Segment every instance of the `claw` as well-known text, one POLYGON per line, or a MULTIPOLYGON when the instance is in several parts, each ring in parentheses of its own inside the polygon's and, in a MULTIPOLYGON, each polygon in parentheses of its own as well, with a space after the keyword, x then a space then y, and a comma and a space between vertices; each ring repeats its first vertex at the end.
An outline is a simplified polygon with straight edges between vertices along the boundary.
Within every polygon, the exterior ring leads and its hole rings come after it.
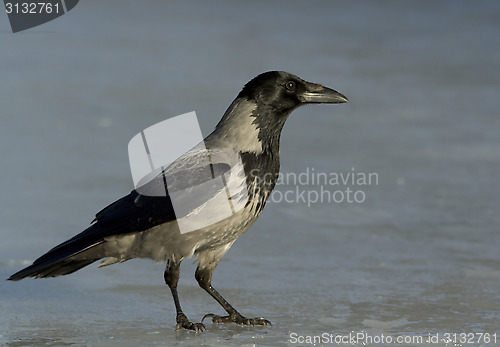
POLYGON ((257 317, 251 320, 255 321, 253 325, 268 325, 272 326, 272 323, 268 320, 262 317, 257 317))
POLYGON ((175 330, 183 329, 192 330, 196 332, 202 332, 206 329, 203 323, 194 323, 190 322, 184 314, 180 314, 177 318, 177 324, 175 330))
POLYGON ((199 331, 202 332, 206 329, 203 323, 194 323, 194 331, 197 332, 199 331))
POLYGON ((199 323, 183 322, 177 324, 175 330, 185 329, 188 330, 192 330, 196 332, 202 332, 206 329, 204 325, 205 324, 199 323))

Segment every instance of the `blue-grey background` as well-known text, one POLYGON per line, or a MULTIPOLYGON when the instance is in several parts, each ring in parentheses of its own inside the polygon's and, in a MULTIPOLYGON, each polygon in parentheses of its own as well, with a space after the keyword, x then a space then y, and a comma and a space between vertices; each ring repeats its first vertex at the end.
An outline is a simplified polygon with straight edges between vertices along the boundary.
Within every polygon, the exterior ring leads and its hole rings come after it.
MULTIPOLYGON (((95 346, 180 345, 239 346, 289 344, 290 332, 302 335, 361 333, 417 336, 432 333, 499 333, 500 307, 499 205, 500 201, 500 3, 494 1, 376 2, 297 1, 277 2, 85 1, 60 18, 31 30, 12 34, 6 15, 0 13, 0 149, 1 153, 0 236, 0 345, 91 345, 95 346), (127 154, 127 142, 142 129, 172 116, 196 110, 204 134, 208 135, 243 84, 262 71, 281 69, 339 90, 351 99, 351 104, 310 106, 296 110, 285 125, 281 146, 282 171, 299 173, 311 167, 320 172, 378 172, 380 184, 364 187, 366 202, 359 204, 316 203, 309 207, 302 202, 269 204, 256 225, 237 241, 220 263, 213 280, 214 286, 246 316, 263 316, 272 321, 273 327, 243 327, 208 323, 205 334, 174 330, 175 314, 171 296, 162 279, 163 265, 147 260, 136 260, 101 269, 91 266, 69 276, 46 280, 2 281, 52 247, 84 229, 98 210, 133 189, 127 154)), ((184 311, 196 322, 207 312, 224 312, 193 280, 194 264, 183 262, 180 293, 184 311)), ((282 192, 296 187, 280 185, 282 192)))

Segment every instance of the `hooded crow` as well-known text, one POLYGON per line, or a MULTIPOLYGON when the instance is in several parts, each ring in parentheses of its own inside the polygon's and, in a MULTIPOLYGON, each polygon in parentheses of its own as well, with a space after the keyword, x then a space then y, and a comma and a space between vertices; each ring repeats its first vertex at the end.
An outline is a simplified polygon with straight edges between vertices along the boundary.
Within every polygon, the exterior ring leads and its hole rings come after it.
POLYGON ((181 156, 149 182, 108 206, 98 213, 88 229, 55 247, 39 258, 31 265, 12 275, 9 280, 17 281, 27 277, 44 278, 70 274, 100 259, 104 259, 100 266, 104 266, 138 257, 151 258, 159 262, 166 262, 164 280, 171 290, 176 310, 176 329, 182 328, 197 331, 204 330, 203 320, 210 317, 215 324, 232 322, 243 325, 266 325, 271 323, 262 317, 246 318, 225 300, 211 285, 212 274, 218 262, 240 235, 250 228, 262 211, 276 183, 279 171, 279 145, 281 132, 287 118, 292 111, 302 105, 316 103, 345 103, 349 100, 337 91, 305 81, 290 73, 279 71, 269 71, 261 74, 247 83, 227 110, 213 132, 205 138, 203 147, 197 146, 181 156), (181 260, 195 255, 199 263, 194 275, 199 285, 227 311, 227 316, 208 314, 198 323, 192 323, 182 311, 177 291, 181 260), (187 224, 198 216, 217 215, 220 195, 232 202, 232 215, 215 218, 215 222, 199 227, 193 226, 187 233, 180 230, 181 223, 187 224), (208 169, 212 177, 222 177, 227 189, 210 188, 201 194, 190 188, 207 182, 208 178, 200 173, 208 169), (173 195, 187 195, 189 200, 184 209, 173 209, 173 195), (165 192, 162 197, 147 191, 160 186, 165 192), (201 160, 208 153, 211 161, 201 160))

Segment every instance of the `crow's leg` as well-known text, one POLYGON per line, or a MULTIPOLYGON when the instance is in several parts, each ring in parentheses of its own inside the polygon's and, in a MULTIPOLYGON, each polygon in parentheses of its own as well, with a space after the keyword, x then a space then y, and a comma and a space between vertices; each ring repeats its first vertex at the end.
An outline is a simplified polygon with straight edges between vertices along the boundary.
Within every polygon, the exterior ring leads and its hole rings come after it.
POLYGON ((229 323, 233 322, 242 325, 272 325, 269 321, 261 317, 253 318, 247 318, 243 316, 222 297, 211 285, 212 274, 216 264, 208 267, 198 267, 195 274, 195 277, 201 287, 211 295, 227 312, 229 316, 219 316, 212 313, 207 314, 203 317, 202 322, 207 318, 212 318, 213 323, 229 323))
POLYGON ((201 323, 193 323, 189 321, 186 315, 182 311, 177 291, 177 284, 179 279, 180 267, 180 262, 175 262, 168 260, 166 268, 164 274, 165 283, 168 285, 172 293, 172 294, 176 309, 176 323, 177 321, 176 329, 184 328, 190 330, 199 331, 203 331, 206 327, 201 323))

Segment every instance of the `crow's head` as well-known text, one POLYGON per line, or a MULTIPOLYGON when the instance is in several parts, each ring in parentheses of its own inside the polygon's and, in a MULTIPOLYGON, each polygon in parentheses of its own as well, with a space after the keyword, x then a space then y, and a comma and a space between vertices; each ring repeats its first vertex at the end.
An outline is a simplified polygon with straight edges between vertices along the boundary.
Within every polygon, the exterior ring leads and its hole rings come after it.
POLYGON ((246 84, 238 96, 254 102, 259 106, 268 107, 278 115, 284 114, 287 115, 296 108, 304 104, 317 103, 343 103, 348 102, 348 99, 340 93, 332 89, 322 86, 318 84, 305 81, 295 75, 281 71, 270 71, 259 75, 246 84))
POLYGON ((283 71, 270 71, 259 75, 247 83, 230 106, 217 126, 216 131, 209 137, 209 145, 225 147, 229 147, 242 152, 260 153, 266 150, 274 152, 279 151, 279 140, 282 128, 289 114, 298 107, 305 104, 318 103, 345 103, 349 100, 340 93, 332 89, 313 83, 305 81, 294 75, 283 71))

